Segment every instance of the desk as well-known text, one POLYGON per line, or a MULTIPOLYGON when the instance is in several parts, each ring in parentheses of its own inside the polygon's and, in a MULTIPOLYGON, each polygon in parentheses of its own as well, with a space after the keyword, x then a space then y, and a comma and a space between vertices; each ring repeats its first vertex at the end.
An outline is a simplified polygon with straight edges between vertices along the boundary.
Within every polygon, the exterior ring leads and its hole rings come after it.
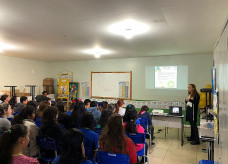
MULTIPOLYGON (((152 118, 152 122, 153 126, 159 126, 167 128, 167 127, 172 128, 180 128, 181 130, 181 146, 183 146, 183 142, 184 126, 183 121, 184 115, 180 116, 166 115, 154 115, 150 114, 152 118)), ((165 138, 166 136, 166 131, 165 133, 165 138)))

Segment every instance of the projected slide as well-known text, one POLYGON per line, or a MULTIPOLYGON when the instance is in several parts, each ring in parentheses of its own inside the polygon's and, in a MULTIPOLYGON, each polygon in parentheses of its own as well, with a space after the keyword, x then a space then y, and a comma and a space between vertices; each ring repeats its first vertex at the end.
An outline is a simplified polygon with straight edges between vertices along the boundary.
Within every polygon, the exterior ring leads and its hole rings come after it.
POLYGON ((177 66, 155 66, 155 88, 177 88, 177 66))

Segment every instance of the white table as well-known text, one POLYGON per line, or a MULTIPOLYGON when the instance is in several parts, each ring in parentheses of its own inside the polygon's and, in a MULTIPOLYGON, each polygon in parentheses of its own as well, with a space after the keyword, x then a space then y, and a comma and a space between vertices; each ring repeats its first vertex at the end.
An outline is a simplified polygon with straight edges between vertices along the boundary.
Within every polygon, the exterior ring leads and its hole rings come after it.
POLYGON ((184 130, 184 126, 183 121, 184 115, 180 116, 166 115, 154 115, 150 114, 152 118, 152 122, 153 126, 165 127, 165 138, 166 136, 166 128, 180 128, 181 130, 181 146, 183 146, 183 140, 184 130))

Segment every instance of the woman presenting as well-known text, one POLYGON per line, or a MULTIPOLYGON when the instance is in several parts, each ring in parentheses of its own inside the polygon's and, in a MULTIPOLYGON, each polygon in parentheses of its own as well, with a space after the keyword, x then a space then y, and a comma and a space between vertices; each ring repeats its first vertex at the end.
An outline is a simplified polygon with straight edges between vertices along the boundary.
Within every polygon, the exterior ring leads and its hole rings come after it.
POLYGON ((189 121, 191 126, 191 136, 186 140, 191 141, 192 141, 191 143, 192 145, 196 145, 200 144, 199 139, 199 137, 197 125, 198 107, 200 99, 200 97, 196 89, 196 86, 193 84, 189 84, 188 89, 188 98, 185 99, 186 105, 187 103, 186 117, 186 121, 189 121))

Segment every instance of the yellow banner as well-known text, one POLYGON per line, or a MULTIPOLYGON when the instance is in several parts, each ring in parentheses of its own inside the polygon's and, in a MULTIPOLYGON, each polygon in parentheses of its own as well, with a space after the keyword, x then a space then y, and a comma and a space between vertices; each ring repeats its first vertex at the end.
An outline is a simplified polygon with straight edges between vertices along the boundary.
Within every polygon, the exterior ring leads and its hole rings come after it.
POLYGON ((68 98, 69 96, 69 79, 59 79, 58 94, 58 98, 68 98))

